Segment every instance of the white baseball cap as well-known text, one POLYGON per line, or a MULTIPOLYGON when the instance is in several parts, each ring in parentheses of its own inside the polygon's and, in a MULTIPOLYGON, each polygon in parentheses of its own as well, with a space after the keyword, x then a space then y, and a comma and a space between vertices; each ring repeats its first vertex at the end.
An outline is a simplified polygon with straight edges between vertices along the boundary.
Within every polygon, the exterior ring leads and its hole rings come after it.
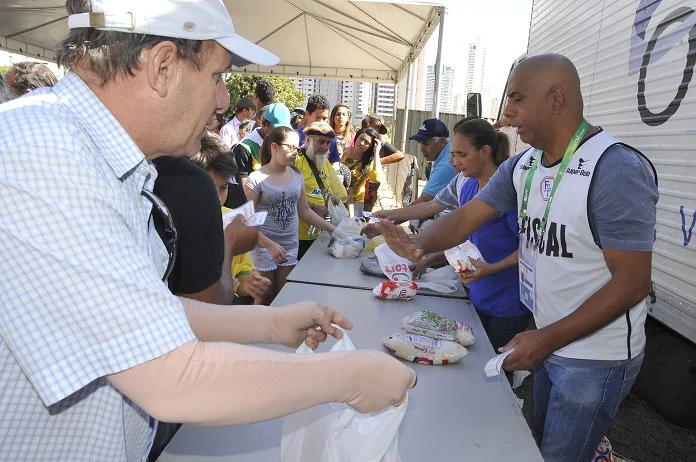
POLYGON ((250 63, 271 66, 280 62, 278 57, 248 40, 236 34, 231 17, 222 0, 91 0, 91 13, 71 14, 68 19, 69 29, 86 28, 143 34, 194 40, 214 40, 233 54, 232 65, 242 67, 250 63))

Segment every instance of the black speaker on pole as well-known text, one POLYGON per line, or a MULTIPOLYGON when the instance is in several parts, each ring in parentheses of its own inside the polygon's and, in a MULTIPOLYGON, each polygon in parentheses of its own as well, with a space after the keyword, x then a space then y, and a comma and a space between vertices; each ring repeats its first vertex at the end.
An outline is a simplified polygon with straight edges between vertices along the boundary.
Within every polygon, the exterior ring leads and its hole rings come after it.
POLYGON ((475 118, 481 117, 482 109, 482 99, 480 93, 467 93, 467 117, 477 117, 475 118))

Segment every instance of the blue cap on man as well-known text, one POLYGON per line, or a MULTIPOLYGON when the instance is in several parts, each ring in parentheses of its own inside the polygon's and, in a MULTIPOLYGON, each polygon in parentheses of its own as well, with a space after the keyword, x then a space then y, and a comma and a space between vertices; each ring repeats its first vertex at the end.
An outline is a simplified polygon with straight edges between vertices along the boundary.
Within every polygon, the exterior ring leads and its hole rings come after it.
POLYGON ((423 143, 434 137, 449 137, 449 132, 447 127, 441 120, 433 118, 434 119, 427 119, 421 124, 417 133, 408 139, 423 143))
POLYGON ((291 118, 289 109, 283 103, 277 102, 266 106, 265 111, 263 117, 266 121, 272 124, 274 128, 281 126, 291 128, 291 118))

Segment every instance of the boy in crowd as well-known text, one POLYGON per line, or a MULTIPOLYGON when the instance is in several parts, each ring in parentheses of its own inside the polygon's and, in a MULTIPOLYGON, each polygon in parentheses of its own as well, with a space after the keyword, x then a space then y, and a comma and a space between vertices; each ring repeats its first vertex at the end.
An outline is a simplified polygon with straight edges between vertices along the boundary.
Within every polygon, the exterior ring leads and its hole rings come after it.
MULTIPOLYGON (((245 201, 247 200, 243 196, 243 190, 236 188, 230 189, 230 180, 236 178, 237 170, 233 155, 222 141, 214 137, 204 137, 201 142, 201 151, 190 159, 195 165, 205 170, 215 184, 220 204, 225 204, 229 194, 242 194, 242 198, 236 198, 245 201)), ((239 286, 236 294, 245 301, 260 304, 264 294, 270 285, 270 281, 255 270, 251 261, 249 251, 233 257, 231 267, 231 275, 239 281, 239 286)), ((222 206, 222 214, 231 210, 222 206)))

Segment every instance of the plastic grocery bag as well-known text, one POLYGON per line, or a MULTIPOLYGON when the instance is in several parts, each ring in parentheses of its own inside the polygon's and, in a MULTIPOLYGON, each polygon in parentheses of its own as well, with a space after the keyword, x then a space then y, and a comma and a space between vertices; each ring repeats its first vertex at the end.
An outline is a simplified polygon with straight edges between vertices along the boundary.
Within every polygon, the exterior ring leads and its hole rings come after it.
MULTIPOLYGON (((282 430, 281 447, 281 462, 400 462, 398 451, 398 431, 407 407, 408 398, 400 407, 391 407, 375 413, 362 414, 344 404, 337 403, 321 405, 292 414, 284 418, 282 430)), ((332 347, 331 352, 357 350, 344 330, 344 336, 332 347)), ((312 350, 304 344, 297 349, 297 354, 312 354, 312 350)))
MULTIPOLYGON (((401 257, 391 250, 387 244, 383 244, 375 248, 375 253, 382 271, 392 282, 404 282, 413 281, 413 276, 408 259, 401 257)), ((433 276, 429 279, 425 279, 415 282, 416 289, 422 289, 426 288, 439 293, 450 293, 457 290, 457 279, 448 279, 445 273, 440 272, 437 276, 433 276)), ((373 292, 377 295, 377 292, 382 293, 383 284, 378 290, 377 286, 373 292)), ((397 297, 396 299, 409 299, 411 298, 397 297)))
POLYGON ((349 218, 349 211, 341 201, 335 196, 330 196, 328 203, 328 211, 330 218, 330 223, 337 227, 344 219, 349 218))
POLYGON ((336 228, 332 235, 327 248, 330 254, 337 258, 357 258, 364 251, 366 244, 366 239, 359 234, 365 224, 363 220, 354 218, 352 219, 344 219, 336 228))

